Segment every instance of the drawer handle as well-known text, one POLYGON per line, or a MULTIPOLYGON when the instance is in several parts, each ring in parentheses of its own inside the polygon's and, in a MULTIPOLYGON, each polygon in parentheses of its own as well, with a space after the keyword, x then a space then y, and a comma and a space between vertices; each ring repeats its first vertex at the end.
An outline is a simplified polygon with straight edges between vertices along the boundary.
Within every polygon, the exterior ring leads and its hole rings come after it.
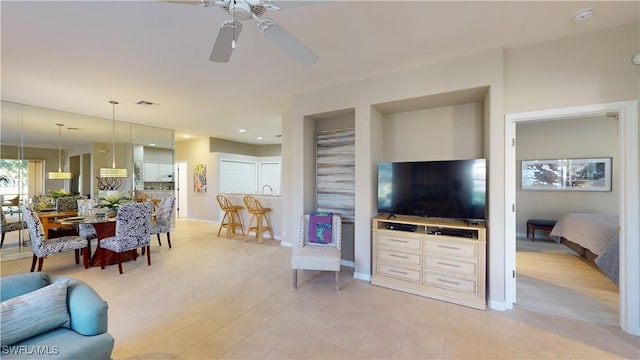
POLYGON ((408 273, 407 272, 399 271, 393 269, 389 269, 390 272, 396 273, 404 275, 408 275, 408 273))
POLYGON ((409 257, 408 256, 404 256, 393 254, 389 254, 390 257, 394 257, 404 259, 409 259, 409 257))
POLYGON ((459 282, 451 281, 438 278, 437 280, 440 282, 451 284, 459 286, 460 284, 459 282))
POLYGON ((458 247, 450 246, 441 245, 437 245, 437 247, 442 248, 456 250, 462 250, 458 247))
POLYGON ((389 239, 390 241, 395 242, 403 243, 407 243, 409 242, 405 240, 389 239))
POLYGON ((452 264, 440 262, 437 262, 438 265, 442 265, 452 267, 460 268, 461 266, 458 264, 452 264))

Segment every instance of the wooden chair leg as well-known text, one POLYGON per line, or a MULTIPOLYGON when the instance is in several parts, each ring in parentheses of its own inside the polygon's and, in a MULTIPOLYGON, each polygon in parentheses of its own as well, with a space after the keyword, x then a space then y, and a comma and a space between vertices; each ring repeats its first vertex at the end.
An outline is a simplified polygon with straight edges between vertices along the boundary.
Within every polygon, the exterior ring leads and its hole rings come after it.
POLYGON ((297 289, 298 285, 298 282, 297 269, 293 269, 293 288, 296 289, 297 289))
POLYGON ((336 287, 336 291, 339 291, 340 289, 340 283, 339 276, 340 272, 338 271, 336 271, 335 274, 336 287))
POLYGON ((34 272, 37 259, 37 257, 34 253, 32 260, 32 264, 31 267, 30 272, 34 272))
POLYGON ((159 246, 161 246, 161 244, 160 233, 155 234, 157 235, 157 238, 159 246))
POLYGON ((121 253, 119 251, 117 254, 118 267, 120 275, 121 274, 123 274, 122 265, 121 253))
POLYGON ((42 271, 43 264, 44 258, 45 257, 42 257, 38 259, 38 272, 42 271))
POLYGON ((89 245, 83 249, 83 264, 85 269, 87 269, 89 267, 90 251, 89 245))
POLYGON ((142 255, 145 255, 146 249, 146 247, 142 247, 142 255))
POLYGON ((79 264, 79 257, 80 253, 79 255, 80 250, 79 249, 75 249, 74 251, 75 261, 76 264, 79 264))
POLYGON ((170 249, 172 247, 171 245, 170 234, 169 232, 165 233, 167 234, 167 241, 170 249))
POLYGON ((152 265, 151 264, 150 250, 150 246, 148 244, 147 249, 147 258, 148 266, 152 265))
POLYGON ((1 236, 0 247, 1 249, 5 240, 5 235, 7 234, 3 232, 1 236))
POLYGON ((103 248, 102 250, 101 248, 100 255, 101 269, 103 269, 105 268, 106 258, 106 249, 103 248))
POLYGON ((268 231, 272 240, 274 239, 273 230, 271 222, 269 217, 268 214, 265 214, 265 218, 267 223, 268 229, 268 231))

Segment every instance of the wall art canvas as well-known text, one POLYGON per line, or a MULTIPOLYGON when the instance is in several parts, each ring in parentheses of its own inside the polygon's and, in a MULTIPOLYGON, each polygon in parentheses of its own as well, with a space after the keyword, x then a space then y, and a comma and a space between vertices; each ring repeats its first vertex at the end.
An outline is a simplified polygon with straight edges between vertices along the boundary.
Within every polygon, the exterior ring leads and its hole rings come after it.
POLYGON ((196 164, 194 167, 194 192, 199 193, 205 193, 206 191, 206 165, 204 164, 196 164))
POLYGON ((583 159, 532 160, 522 160, 521 186, 523 190, 550 190, 573 191, 611 191, 611 176, 612 158, 587 158, 583 159))

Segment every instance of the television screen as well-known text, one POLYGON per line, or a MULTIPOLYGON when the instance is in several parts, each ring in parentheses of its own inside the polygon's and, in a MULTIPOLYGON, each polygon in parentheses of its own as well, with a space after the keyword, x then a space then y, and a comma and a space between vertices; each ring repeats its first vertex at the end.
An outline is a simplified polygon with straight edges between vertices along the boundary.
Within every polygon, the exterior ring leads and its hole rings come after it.
POLYGON ((387 162, 378 164, 378 212, 399 215, 409 215, 425 217, 446 218, 470 220, 486 220, 486 159, 467 160, 434 161, 416 162, 387 162))

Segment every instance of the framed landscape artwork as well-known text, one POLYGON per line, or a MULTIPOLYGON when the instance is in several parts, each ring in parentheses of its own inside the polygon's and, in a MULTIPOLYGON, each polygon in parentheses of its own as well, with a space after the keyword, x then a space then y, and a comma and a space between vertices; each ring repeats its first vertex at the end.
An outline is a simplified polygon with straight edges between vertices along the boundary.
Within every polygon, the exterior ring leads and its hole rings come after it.
POLYGON ((587 158, 583 159, 532 160, 522 160, 521 184, 522 190, 550 190, 573 191, 611 191, 611 176, 612 158, 587 158))

